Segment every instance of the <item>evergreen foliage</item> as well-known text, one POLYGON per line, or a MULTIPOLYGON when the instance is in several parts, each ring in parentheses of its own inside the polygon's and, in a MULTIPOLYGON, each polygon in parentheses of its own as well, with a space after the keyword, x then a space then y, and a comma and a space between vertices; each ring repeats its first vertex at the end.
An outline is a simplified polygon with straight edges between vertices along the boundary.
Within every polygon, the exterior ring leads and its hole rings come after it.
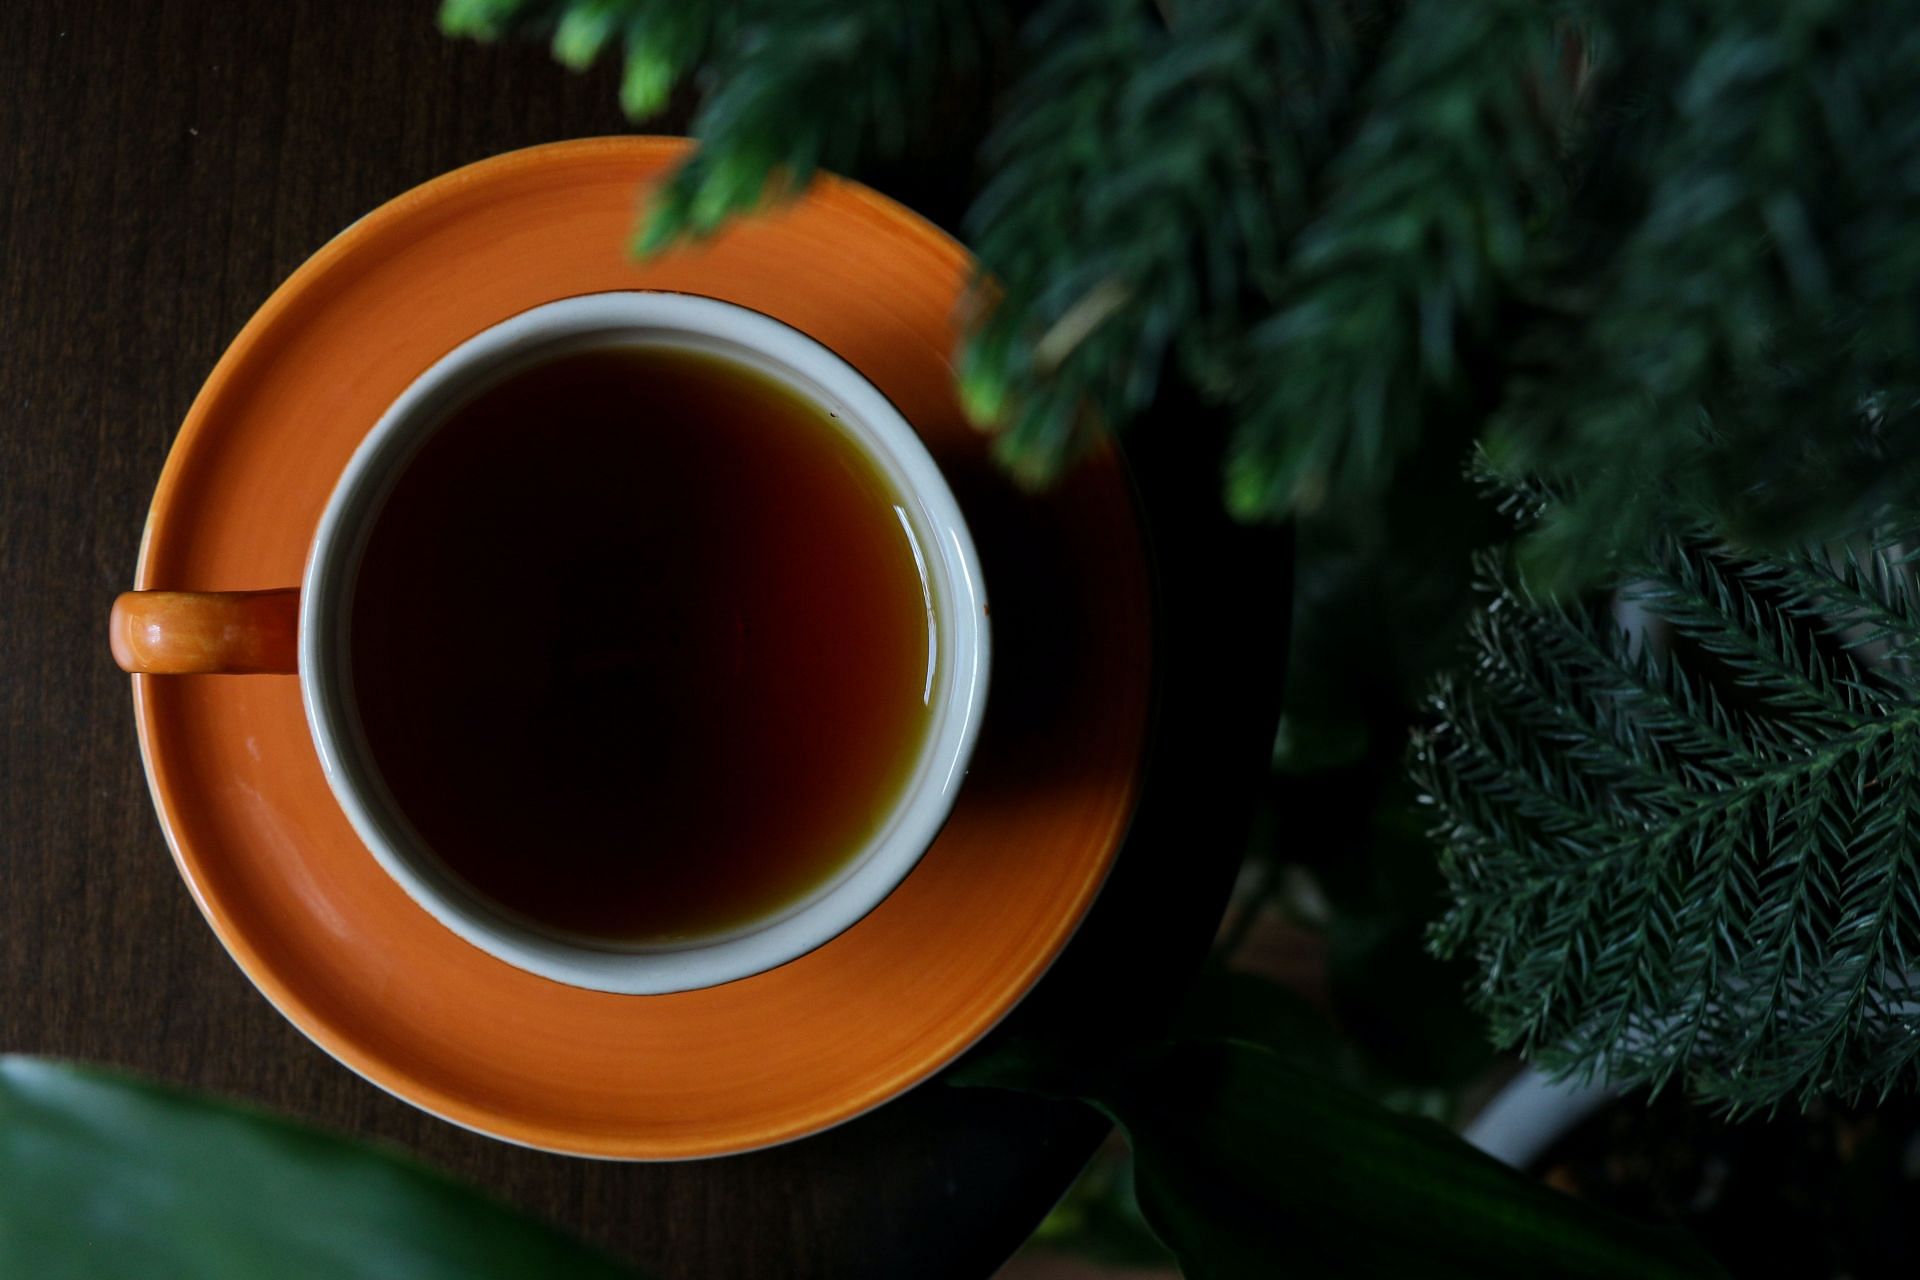
POLYGON ((1500 1038, 1558 1069, 1690 1088, 1734 1108, 1913 1084, 1920 1037, 1912 994, 1920 899, 1912 796, 1920 774, 1919 617, 1899 538, 1871 530, 1920 510, 1920 0, 1559 0, 444 0, 445 29, 482 38, 536 34, 570 67, 623 56, 623 104, 639 120, 691 85, 700 150, 648 201, 635 247, 656 253, 799 188, 821 167, 858 174, 891 155, 980 168, 966 233, 985 269, 957 364, 962 399, 1018 475, 1044 483, 1100 433, 1128 429, 1173 381, 1233 419, 1222 487, 1238 516, 1393 529, 1395 500, 1474 440, 1527 515, 1518 544, 1480 560, 1489 600, 1474 629, 1475 666, 1442 686, 1415 767, 1436 809, 1454 903, 1438 942, 1481 965, 1478 998, 1500 1038), (1593 583, 1613 583, 1661 625, 1641 639, 1580 602, 1593 583), (955 100, 991 104, 993 128, 978 157, 940 145, 955 100))
POLYGON ((1001 427, 1000 453, 1018 472, 1045 479, 1092 434, 1128 422, 1150 404, 1172 349, 1189 378, 1225 394, 1235 383, 1233 351, 1245 329, 1280 288, 1291 237, 1310 215, 1313 178, 1334 144, 1332 125, 1350 95, 1354 43, 1340 7, 1331 0, 1252 6, 1217 0, 1184 5, 1172 27, 1136 0, 1059 0, 1043 7, 1025 31, 1030 69, 1013 91, 985 151, 991 176, 969 215, 967 231, 998 293, 962 356, 962 390, 974 418, 1001 427))
POLYGON ((854 172, 876 157, 897 155, 915 140, 930 144, 944 93, 958 78, 982 72, 1008 21, 1001 5, 969 0, 444 0, 440 23, 448 33, 490 39, 512 34, 548 37, 557 60, 577 70, 616 50, 624 60, 621 99, 625 112, 637 121, 660 111, 677 85, 691 78, 702 91, 692 130, 704 145, 661 190, 652 193, 634 240, 639 253, 656 252, 717 229, 726 219, 800 191, 819 169, 854 172))
POLYGON ((1435 932, 1439 950, 1471 955, 1482 975, 1474 996, 1501 1042, 1555 1071, 1627 1085, 1683 1082, 1695 1095, 1741 1111, 1826 1092, 1880 1094, 1914 1085, 1920 1056, 1920 702, 1920 604, 1903 537, 1887 531, 1855 548, 1809 548, 1756 561, 1698 532, 1664 537, 1632 566, 1618 602, 1657 624, 1626 629, 1615 611, 1537 597, 1521 581, 1507 552, 1482 555, 1487 604, 1473 623, 1473 667, 1437 687, 1437 728, 1416 738, 1414 770, 1436 815, 1453 906, 1435 932))
POLYGON ((1243 518, 1280 517, 1376 501, 1435 413, 1465 397, 1486 409, 1482 442, 1506 470, 1582 480, 1575 497, 1541 523, 1523 563, 1538 584, 1574 586, 1674 519, 1702 519, 1744 544, 1833 531, 1886 504, 1920 499, 1920 238, 1907 233, 1920 211, 1920 0, 1689 0, 1688 4, 1257 0, 445 0, 445 29, 482 38, 538 33, 574 68, 617 50, 625 60, 622 100, 636 120, 659 110, 677 84, 697 84, 699 152, 649 203, 636 246, 654 252, 800 187, 822 166, 853 172, 918 142, 947 166, 938 129, 957 91, 1000 102, 968 233, 994 283, 960 358, 964 398, 1019 474, 1045 480, 1097 433, 1129 426, 1170 371, 1236 415, 1225 494, 1243 518))
POLYGON ((1552 7, 1529 0, 1460 4, 1452 0, 1415 0, 1397 20, 1363 89, 1341 146, 1318 165, 1326 195, 1294 238, 1271 313, 1249 332, 1237 357, 1243 374, 1233 392, 1242 421, 1230 467, 1229 501, 1243 516, 1299 512, 1377 498, 1400 457, 1415 445, 1432 396, 1458 390, 1464 344, 1488 337, 1497 304, 1527 268, 1528 228, 1544 204, 1537 190, 1553 169, 1557 110, 1542 110, 1557 42, 1552 7))
POLYGON ((1915 373, 1920 370, 1920 207, 1920 5, 1819 0, 1750 3, 1695 0, 1596 7, 1606 22, 1587 27, 1594 61, 1570 154, 1568 198, 1540 237, 1511 337, 1513 354, 1487 444, 1507 469, 1580 482, 1535 538, 1529 568, 1546 564, 1560 581, 1693 516, 1746 545, 1778 546, 1798 535, 1847 532, 1889 501, 1912 508, 1920 459, 1915 373))

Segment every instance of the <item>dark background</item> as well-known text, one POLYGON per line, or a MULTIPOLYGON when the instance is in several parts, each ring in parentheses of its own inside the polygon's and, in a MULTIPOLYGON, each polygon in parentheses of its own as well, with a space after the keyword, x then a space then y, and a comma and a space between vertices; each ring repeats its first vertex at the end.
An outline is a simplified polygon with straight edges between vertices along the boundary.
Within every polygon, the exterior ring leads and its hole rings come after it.
MULTIPOLYGON (((255 994, 198 915, 174 870, 145 792, 126 681, 109 659, 104 624, 111 597, 130 583, 146 506, 180 418, 224 346, 283 276, 352 219, 419 182, 486 155, 553 139, 623 131, 612 69, 571 76, 537 47, 490 48, 441 38, 426 0, 14 2, 0 6, 0 1050, 104 1061, 251 1100, 399 1145, 667 1276, 985 1276, 1021 1242, 1069 1180, 1105 1127, 1077 1107, 931 1084, 837 1131, 769 1152, 681 1165, 616 1165, 533 1153, 462 1132, 395 1101, 325 1057, 255 994)), ((1254 781, 1264 768, 1284 655, 1285 536, 1225 528, 1197 412, 1182 412, 1183 458, 1135 455, 1160 576, 1159 710, 1146 799, 1112 883, 1072 949, 1002 1034, 1068 1034, 1089 1045, 1149 1023, 1170 1006, 1205 948, 1236 863, 1254 781)), ((951 228, 966 173, 951 166, 924 179, 890 171, 883 187, 951 228)))

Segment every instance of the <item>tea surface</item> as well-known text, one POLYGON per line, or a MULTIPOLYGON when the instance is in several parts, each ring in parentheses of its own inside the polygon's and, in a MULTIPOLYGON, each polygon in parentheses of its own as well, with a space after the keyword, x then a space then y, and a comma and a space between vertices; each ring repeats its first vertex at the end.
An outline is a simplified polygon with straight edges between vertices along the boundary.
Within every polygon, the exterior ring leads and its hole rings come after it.
POLYGON ((892 485, 828 415, 765 377, 722 359, 653 347, 610 347, 569 354, 511 376, 452 413, 412 460, 376 517, 354 589, 351 634, 353 697, 378 770, 404 812, 444 864, 476 892, 520 916, 568 934, 653 943, 727 930, 777 912, 832 876, 887 815, 913 770, 929 727, 931 601, 892 485))

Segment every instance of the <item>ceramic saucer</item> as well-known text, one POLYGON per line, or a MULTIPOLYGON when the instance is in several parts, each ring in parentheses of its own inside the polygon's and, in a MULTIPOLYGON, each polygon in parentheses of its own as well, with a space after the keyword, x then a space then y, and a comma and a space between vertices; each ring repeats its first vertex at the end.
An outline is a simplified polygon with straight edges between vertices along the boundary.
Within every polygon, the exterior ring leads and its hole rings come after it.
POLYGON ((1016 494, 986 462, 952 395, 954 310, 972 269, 963 249, 903 208, 853 183, 824 180, 803 199, 667 259, 637 265, 624 252, 640 191, 685 153, 680 140, 616 137, 557 144, 498 157, 448 174, 383 205, 325 246, 270 298, 222 357, 184 422, 153 501, 135 585, 148 589, 251 589, 296 584, 323 504, 357 442, 416 373, 474 332, 539 303, 596 290, 666 288, 725 298, 787 320, 840 353, 892 398, 942 461, 974 528, 993 595, 996 665, 987 726, 952 820, 908 880, 853 930, 781 969, 717 988, 653 998, 599 994, 532 977, 465 944, 414 905, 359 843, 322 779, 293 677, 133 677, 139 735, 154 798, 180 870, 210 924, 248 977, 304 1034, 369 1081, 442 1118, 509 1141, 579 1155, 647 1159, 709 1156, 792 1140, 850 1118, 929 1077, 1002 1018, 1064 947, 1107 874, 1134 806, 1148 713, 1150 608, 1143 544, 1125 474, 1113 456, 1095 457, 1070 483, 1039 498, 1016 494))

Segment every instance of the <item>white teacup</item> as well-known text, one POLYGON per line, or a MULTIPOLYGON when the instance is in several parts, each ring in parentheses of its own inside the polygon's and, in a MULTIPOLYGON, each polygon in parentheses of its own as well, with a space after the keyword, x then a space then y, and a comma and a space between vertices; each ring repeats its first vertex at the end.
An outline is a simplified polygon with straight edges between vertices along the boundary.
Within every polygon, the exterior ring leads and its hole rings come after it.
POLYGON ((931 844, 949 814, 977 737, 986 701, 989 666, 987 602, 975 548, 960 509, 931 455, 898 410, 861 374, 822 345, 777 319, 719 300, 666 292, 616 292, 572 297, 518 314, 459 345, 417 378, 374 426, 346 466, 320 519, 300 589, 252 593, 131 592, 117 600, 112 631, 116 655, 126 669, 151 673, 298 671, 308 725, 334 796, 377 861, 425 910, 471 944, 513 965, 559 982, 616 993, 657 994, 713 986, 774 968, 820 946, 867 915, 903 880, 931 844), (841 426, 891 482, 921 553, 922 571, 935 601, 930 722, 917 760, 892 809, 831 880, 773 915, 725 932, 657 945, 624 945, 565 937, 499 910, 447 870, 401 811, 373 764, 350 692, 348 609, 361 552, 381 503, 420 446, 453 408, 486 383, 569 350, 610 345, 651 345, 698 352, 739 362, 836 416, 841 426))

